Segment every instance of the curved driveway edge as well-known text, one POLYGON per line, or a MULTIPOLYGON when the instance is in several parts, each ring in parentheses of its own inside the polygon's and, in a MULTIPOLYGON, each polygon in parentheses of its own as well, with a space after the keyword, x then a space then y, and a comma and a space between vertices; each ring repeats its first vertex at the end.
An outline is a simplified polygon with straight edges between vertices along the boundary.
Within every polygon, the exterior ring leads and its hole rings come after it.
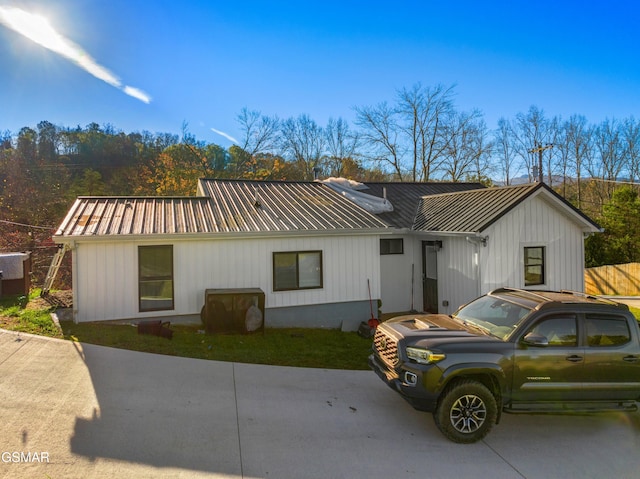
POLYGON ((373 372, 276 367, 179 358, 135 352, 0 331, 0 478, 113 478, 255 478, 298 479, 420 477, 469 478, 636 477, 640 468, 640 415, 552 416, 506 415, 485 441, 470 445, 456 445, 440 435, 429 415, 415 411, 380 382, 373 372))

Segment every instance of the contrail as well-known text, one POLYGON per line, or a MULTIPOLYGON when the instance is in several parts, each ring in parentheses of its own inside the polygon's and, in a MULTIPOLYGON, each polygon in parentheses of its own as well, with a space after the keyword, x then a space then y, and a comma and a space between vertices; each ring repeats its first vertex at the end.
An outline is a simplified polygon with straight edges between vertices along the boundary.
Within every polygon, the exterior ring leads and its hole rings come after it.
POLYGON ((150 96, 141 90, 127 85, 123 85, 119 78, 106 68, 98 63, 78 45, 58 33, 49 23, 47 19, 39 15, 33 14, 16 7, 6 7, 0 6, 0 23, 22 35, 32 41, 66 58, 95 77, 119 89, 130 96, 148 104, 151 100, 150 96))
POLYGON ((231 136, 226 133, 216 129, 215 128, 211 128, 211 129, 213 132, 226 138, 232 142, 236 144, 239 144, 238 140, 237 140, 231 136))

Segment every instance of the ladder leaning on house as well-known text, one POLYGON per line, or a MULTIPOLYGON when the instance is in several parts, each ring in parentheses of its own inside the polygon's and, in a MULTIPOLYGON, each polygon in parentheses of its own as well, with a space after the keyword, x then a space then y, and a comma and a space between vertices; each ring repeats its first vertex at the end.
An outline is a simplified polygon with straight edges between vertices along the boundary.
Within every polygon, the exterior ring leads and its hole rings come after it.
POLYGON ((52 286, 61 264, 68 247, 66 244, 58 249, 52 259, 52 261, 47 274, 44 281, 40 296, 43 297, 47 296, 52 286))

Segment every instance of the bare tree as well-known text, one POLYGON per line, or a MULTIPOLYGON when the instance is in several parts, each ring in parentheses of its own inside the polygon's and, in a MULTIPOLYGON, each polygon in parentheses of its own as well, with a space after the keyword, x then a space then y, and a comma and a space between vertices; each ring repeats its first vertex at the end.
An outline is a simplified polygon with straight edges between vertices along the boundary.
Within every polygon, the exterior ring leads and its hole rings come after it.
POLYGON ((264 116, 258 111, 243 108, 237 118, 243 132, 243 136, 239 146, 250 155, 271 152, 276 148, 280 122, 277 117, 272 117, 264 116))
POLYGON ((582 195, 582 188, 581 183, 583 166, 591 156, 592 142, 592 130, 584 116, 572 115, 563 127, 568 161, 570 164, 567 169, 572 168, 576 178, 577 186, 577 191, 576 195, 577 207, 581 209, 582 195))
POLYGON ((597 178, 601 180, 598 194, 602 205, 607 201, 609 201, 613 192, 615 182, 622 171, 624 163, 623 161, 622 146, 620 130, 618 121, 606 119, 595 128, 593 133, 594 149, 594 155, 587 164, 587 169, 593 178, 597 178))
POLYGON ((550 186, 554 186, 556 176, 563 176, 564 167, 562 163, 566 163, 566 155, 563 155, 563 150, 558 148, 558 144, 563 142, 563 132, 561 128, 561 117, 555 116, 547 122, 547 145, 546 143, 547 149, 543 151, 543 157, 546 156, 546 165, 547 183, 550 186), (545 156, 544 152, 548 152, 545 156))
POLYGON ((424 87, 419 83, 409 89, 405 88, 397 91, 397 104, 393 107, 384 102, 373 107, 356 107, 357 118, 356 123, 362 130, 362 141, 371 147, 370 157, 381 165, 391 168, 401 182, 407 174, 412 181, 429 181, 434 178, 445 158, 445 152, 451 142, 452 126, 455 116, 453 100, 453 86, 448 87, 441 85, 433 87, 424 87))
POLYGON ((320 164, 325 152, 325 134, 323 129, 314 121, 306 115, 302 115, 297 118, 290 118, 281 123, 280 133, 281 147, 284 156, 290 158, 299 168, 304 179, 310 180, 314 178, 314 168, 320 164))
POLYGON ((621 126, 621 140, 623 144, 623 150, 625 169, 628 173, 629 179, 632 183, 639 179, 640 179, 640 125, 633 116, 624 120, 621 126))
POLYGON ((527 114, 517 113, 513 127, 515 142, 514 141, 516 155, 519 156, 523 163, 526 167, 529 181, 533 180, 539 176, 538 170, 539 156, 537 149, 548 144, 549 144, 549 123, 542 110, 535 106, 531 106, 527 114))
POLYGON ((486 170, 489 144, 486 139, 486 127, 478 110, 470 113, 455 113, 444 126, 443 133, 448 139, 443 154, 443 159, 441 163, 441 167, 444 173, 444 177, 454 182, 460 181, 466 177, 473 177, 478 180, 489 175, 486 170))
POLYGON ((505 185, 510 185, 513 177, 517 174, 516 157, 516 150, 514 133, 510 122, 504 118, 498 119, 498 128, 494 134, 494 138, 495 146, 494 151, 497 165, 505 185))
POLYGON ((363 143, 367 144, 369 148, 369 154, 373 161, 383 168, 386 166, 391 168, 399 181, 403 181, 403 149, 399 142, 399 138, 400 130, 396 120, 395 109, 389 107, 387 103, 381 103, 373 107, 356 107, 356 123, 362 130, 361 136, 363 143))
POLYGON ((345 169, 345 162, 348 160, 354 160, 358 153, 358 148, 360 139, 358 133, 351 130, 347 122, 340 118, 337 120, 330 118, 325 129, 327 154, 328 154, 327 163, 330 176, 342 176, 345 169))
POLYGON ((487 181, 493 185, 491 178, 495 172, 495 168, 492 156, 494 151, 495 145, 492 139, 490 139, 490 133, 480 112, 477 112, 478 117, 475 123, 473 144, 475 148, 473 163, 473 168, 471 177, 479 181, 487 181))
POLYGON ((411 154, 411 171, 413 180, 429 181, 434 173, 440 166, 451 139, 452 129, 450 123, 454 114, 453 94, 454 86, 447 87, 440 85, 433 87, 424 87, 420 84, 416 84, 410 89, 404 88, 398 92, 398 105, 397 110, 402 120, 401 130, 405 133, 411 154))
POLYGON ((240 145, 241 151, 236 152, 234 166, 234 174, 237 175, 244 171, 249 163, 255 163, 256 156, 274 151, 276 149, 279 136, 280 120, 276 117, 272 117, 264 116, 258 111, 243 108, 237 118, 238 123, 240 124, 243 135, 240 145))

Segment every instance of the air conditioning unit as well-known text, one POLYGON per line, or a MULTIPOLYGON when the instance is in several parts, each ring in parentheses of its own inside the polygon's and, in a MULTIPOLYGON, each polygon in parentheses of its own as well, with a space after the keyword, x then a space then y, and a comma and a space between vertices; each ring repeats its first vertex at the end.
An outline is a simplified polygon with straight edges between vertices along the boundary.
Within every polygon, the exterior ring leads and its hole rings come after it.
POLYGON ((265 294, 260 288, 240 288, 236 289, 205 289, 204 305, 201 312, 201 317, 206 333, 210 334, 219 333, 252 333, 258 331, 264 332, 264 322, 265 294))

